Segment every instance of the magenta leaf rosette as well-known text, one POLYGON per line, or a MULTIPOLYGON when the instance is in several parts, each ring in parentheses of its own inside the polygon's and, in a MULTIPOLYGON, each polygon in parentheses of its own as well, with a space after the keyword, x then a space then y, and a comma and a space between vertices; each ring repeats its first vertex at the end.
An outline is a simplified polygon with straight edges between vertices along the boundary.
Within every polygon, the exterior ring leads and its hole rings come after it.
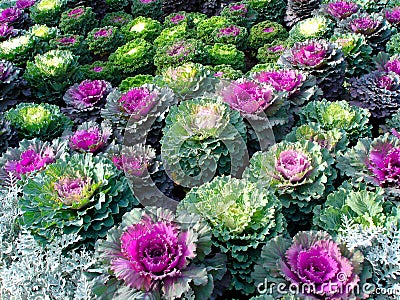
POLYGON ((109 82, 102 80, 86 80, 75 84, 68 89, 63 98, 63 99, 67 106, 66 108, 62 109, 75 123, 81 123, 84 121, 95 121, 100 118, 100 111, 102 107, 104 107, 106 98, 111 91, 112 87, 109 82))
POLYGON ((389 9, 387 9, 384 13, 386 19, 393 27, 398 28, 400 24, 400 6, 396 6, 396 7, 389 9))
POLYGON ((267 187, 277 195, 282 204, 289 223, 289 231, 294 229, 293 226, 303 226, 309 222, 308 216, 310 215, 314 206, 322 201, 326 193, 330 192, 333 188, 333 182, 337 175, 333 167, 334 160, 327 149, 322 147, 318 144, 308 140, 302 140, 295 142, 291 142, 283 141, 272 146, 265 152, 256 152, 250 160, 250 164, 244 172, 243 177, 255 183, 261 187, 267 187))
MULTIPOLYGON (((145 84, 139 87, 134 87, 123 93, 117 89, 115 89, 108 95, 106 104, 101 113, 102 117, 112 122, 119 131, 121 135, 123 130, 134 131, 139 127, 149 130, 156 118, 160 116, 168 107, 176 103, 176 100, 173 91, 167 87, 159 87, 153 84, 145 84), (146 122, 150 122, 150 124, 144 123, 146 122)), ((142 136, 146 136, 147 133, 142 136)))
POLYGON ((333 1, 322 5, 320 11, 324 14, 337 21, 343 20, 348 18, 359 11, 360 7, 357 3, 349 1, 342 1, 338 0, 340 1, 333 1))
POLYGON ((375 54, 384 51, 386 43, 388 42, 391 36, 391 31, 388 27, 384 18, 381 14, 375 13, 371 14, 363 13, 357 13, 339 23, 339 26, 343 28, 344 30, 363 35, 366 39, 368 43, 373 49, 375 54))
POLYGON ((69 136, 69 145, 71 149, 78 152, 91 153, 95 154, 102 151, 107 145, 112 134, 112 127, 110 122, 105 121, 100 124, 90 121, 91 122, 86 122, 78 126, 77 130, 69 136))
POLYGON ((112 162, 106 158, 89 154, 76 154, 56 161, 34 177, 28 180, 24 187, 23 196, 20 201, 22 214, 20 219, 21 225, 28 229, 41 242, 45 244, 51 241, 55 236, 63 234, 77 233, 82 239, 74 245, 84 244, 93 246, 97 238, 104 238, 110 228, 121 220, 122 215, 138 204, 127 183, 127 179, 114 167, 112 162))
POLYGON ((336 45, 325 40, 318 40, 313 39, 303 42, 294 44, 293 47, 285 51, 278 61, 279 66, 300 71, 306 72, 316 77, 317 86, 322 90, 325 98, 334 100, 342 94, 346 65, 343 53, 339 46, 336 45))
POLYGON ((37 139, 27 140, 23 139, 17 148, 9 148, 0 158, 0 179, 6 184, 11 179, 22 179, 22 182, 31 177, 38 172, 42 171, 50 164, 54 163, 56 159, 63 158, 67 155, 67 143, 65 140, 55 139, 51 142, 44 142, 37 139))
POLYGON ((124 215, 120 225, 109 230, 106 240, 99 240, 96 245, 96 255, 101 275, 94 277, 93 293, 100 299, 120 298, 125 299, 186 299, 190 296, 199 299, 207 299, 211 297, 214 285, 214 281, 220 279, 224 273, 224 258, 221 254, 208 259, 211 249, 211 230, 201 218, 195 214, 183 213, 174 214, 167 209, 148 207, 144 209, 137 208, 124 215))
POLYGON ((277 287, 278 283, 283 287, 285 292, 294 296, 298 299, 354 299, 358 293, 357 286, 361 281, 360 279, 363 268, 364 256, 360 251, 356 250, 351 251, 344 246, 336 243, 330 235, 323 231, 301 231, 291 239, 279 236, 267 242, 263 248, 261 253, 261 257, 252 274, 255 279, 256 284, 265 284, 265 281, 276 286, 265 286, 267 290, 271 289, 273 296, 279 297, 277 287))
POLYGON ((342 174, 348 176, 354 184, 361 182, 366 183, 369 188, 373 190, 379 187, 383 188, 389 200, 397 202, 400 191, 399 187, 400 179, 400 142, 398 133, 395 131, 396 136, 389 133, 374 139, 367 138, 359 140, 357 144, 345 153, 338 157, 338 161, 337 166, 340 170, 342 174))

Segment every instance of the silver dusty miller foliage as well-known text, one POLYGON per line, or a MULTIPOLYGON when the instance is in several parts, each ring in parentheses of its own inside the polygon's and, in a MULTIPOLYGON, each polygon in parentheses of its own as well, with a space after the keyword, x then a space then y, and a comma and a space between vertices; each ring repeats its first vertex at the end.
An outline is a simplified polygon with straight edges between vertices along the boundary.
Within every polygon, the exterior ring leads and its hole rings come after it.
POLYGON ((16 220, 20 213, 17 204, 22 191, 12 180, 8 187, 0 190, 0 245, 0 299, 4 300, 8 299, 12 300, 33 299, 59 300, 63 299, 82 300, 91 298, 91 285, 84 273, 93 263, 92 253, 84 249, 78 252, 71 251, 64 254, 66 249, 80 238, 75 235, 63 235, 58 237, 51 243, 43 247, 36 242, 30 233, 20 228, 16 220))

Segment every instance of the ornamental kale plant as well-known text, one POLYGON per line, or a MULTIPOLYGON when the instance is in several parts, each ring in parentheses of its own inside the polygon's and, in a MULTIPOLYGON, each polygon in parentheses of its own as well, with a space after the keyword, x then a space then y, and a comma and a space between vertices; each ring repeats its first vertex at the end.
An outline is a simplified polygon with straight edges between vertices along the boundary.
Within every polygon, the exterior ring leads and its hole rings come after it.
POLYGON ((360 224, 363 228, 384 227, 389 228, 393 223, 397 224, 400 219, 400 215, 396 208, 390 202, 386 202, 383 196, 384 189, 378 188, 373 192, 367 190, 363 187, 353 188, 350 183, 344 182, 338 190, 328 195, 327 200, 323 206, 318 206, 314 208, 314 217, 313 222, 314 226, 318 227, 337 237, 341 230, 345 230, 343 219, 345 219, 353 224, 360 224))
POLYGON ((228 25, 230 26, 215 29, 212 34, 214 37, 215 44, 216 43, 232 44, 236 45, 239 49, 243 49, 248 45, 244 45, 247 40, 247 35, 248 37, 247 28, 234 25, 228 25))
POLYGON ((256 283, 264 283, 265 278, 270 283, 274 283, 277 285, 265 288, 272 290, 275 297, 280 297, 276 288, 278 283, 284 284, 285 292, 291 293, 288 289, 289 286, 294 285, 300 293, 295 295, 297 299, 317 299, 322 296, 325 299, 349 299, 356 296, 357 290, 356 286, 361 283, 363 267, 364 257, 360 251, 351 251, 342 245, 336 243, 330 235, 323 231, 302 231, 297 234, 291 239, 279 236, 267 242, 262 251, 260 260, 256 266, 253 275, 256 283))
POLYGON ((44 170, 48 165, 53 163, 60 158, 64 158, 67 154, 67 143, 65 140, 55 139, 51 142, 43 142, 39 139, 27 140, 23 139, 19 144, 19 148, 9 148, 0 158, 0 176, 4 181, 4 183, 8 183, 15 179, 23 179, 22 183, 25 183, 26 180, 34 175, 38 172, 44 170))
POLYGON ((250 3, 246 1, 241 1, 232 3, 222 9, 221 16, 227 18, 237 25, 247 27, 245 28, 250 28, 257 19, 258 15, 256 11, 252 9, 250 3))
POLYGON ((150 18, 139 16, 122 27, 121 29, 123 33, 126 40, 128 41, 140 38, 144 39, 150 42, 152 42, 158 37, 161 32, 162 28, 162 24, 158 21, 150 18))
POLYGON ((11 126, 15 128, 20 136, 24 138, 39 138, 43 140, 51 140, 61 135, 62 132, 70 128, 72 124, 71 120, 63 114, 60 111, 59 107, 45 103, 41 104, 27 103, 20 103, 14 108, 8 110, 5 114, 5 118, 10 122, 11 126))
POLYGON ((211 178, 215 175, 219 175, 236 173, 242 167, 246 154, 246 127, 238 111, 231 110, 228 105, 213 98, 198 98, 181 102, 179 106, 171 107, 170 111, 165 120, 166 125, 163 129, 163 136, 161 140, 161 151, 168 166, 163 166, 174 176, 172 179, 184 186, 197 185, 204 182, 204 178, 211 178))
POLYGON ((85 121, 97 121, 100 117, 100 110, 105 104, 107 95, 109 94, 112 88, 111 84, 103 80, 85 80, 80 83, 76 83, 68 89, 63 98, 64 101, 68 107, 62 109, 63 112, 76 123, 82 123, 85 121))
POLYGON ((183 39, 190 38, 190 35, 192 35, 192 31, 190 29, 187 24, 183 23, 183 24, 172 27, 168 27, 162 30, 160 34, 153 42, 153 44, 157 47, 162 47, 172 43, 177 40, 183 39))
POLYGON ((265 21, 255 25, 251 27, 248 41, 248 45, 251 49, 255 50, 267 43, 270 43, 275 40, 286 40, 289 35, 287 31, 283 26, 278 23, 269 21, 265 21))
POLYGON ((384 50, 386 44, 390 38, 391 34, 391 30, 386 26, 386 22, 382 16, 378 14, 368 14, 364 13, 360 14, 357 13, 346 19, 341 22, 340 26, 344 27, 347 31, 360 34, 365 37, 367 42, 373 49, 374 53, 378 53, 384 50))
POLYGON ((77 6, 77 7, 67 10, 62 13, 61 18, 59 24, 59 28, 65 33, 75 34, 79 34, 84 36, 90 31, 98 25, 98 22, 95 17, 95 13, 91 7, 77 6))
POLYGON ((105 14, 102 20, 100 25, 101 27, 110 26, 116 27, 120 28, 132 21, 133 19, 132 15, 129 14, 122 11, 118 11, 116 12, 112 12, 105 14))
POLYGON ((78 126, 77 130, 70 135, 69 140, 69 145, 71 149, 79 152, 90 153, 97 153, 102 151, 106 147, 109 142, 110 137, 112 133, 112 128, 111 123, 105 121, 100 124, 92 121, 90 122, 86 122, 78 126))
POLYGON ((80 35, 66 34, 64 35, 59 35, 55 38, 50 40, 48 48, 53 49, 63 50, 67 50, 71 51, 74 56, 78 57, 78 63, 88 63, 91 59, 88 46, 86 41, 84 37, 80 35))
POLYGON ((280 56, 289 48, 288 43, 289 42, 283 41, 278 41, 280 40, 265 44, 263 46, 259 48, 257 54, 257 58, 260 63, 267 63, 276 64, 280 56))
POLYGON ((224 28, 231 25, 235 24, 227 18, 226 17, 218 16, 213 16, 213 17, 200 21, 196 26, 196 31, 197 37, 207 44, 212 45, 213 43, 212 32, 215 30, 224 28))
POLYGON ((260 189, 255 184, 245 180, 222 176, 197 188, 193 188, 178 205, 178 212, 189 212, 198 214, 204 218, 212 229, 212 240, 217 249, 228 256, 227 268, 232 278, 229 289, 241 290, 245 295, 256 291, 252 284, 253 280, 250 273, 254 264, 258 258, 263 243, 283 232, 285 223, 281 210, 281 204, 273 194, 265 189, 260 189))
POLYGON ((189 39, 185 40, 180 40, 173 43, 157 49, 154 58, 154 65, 159 69, 157 70, 161 73, 164 68, 172 67, 181 65, 188 62, 200 63, 207 59, 207 55, 204 50, 205 45, 200 41, 193 39, 189 39))
POLYGON ((118 88, 122 92, 126 92, 133 88, 139 87, 145 84, 150 84, 154 83, 154 76, 150 75, 144 75, 140 74, 132 77, 128 77, 121 81, 121 82, 118 88))
POLYGON ((132 3, 131 10, 131 14, 134 16, 143 16, 148 17, 154 19, 160 19, 160 18, 162 14, 162 1, 160 0, 133 0, 129 2, 132 3))
POLYGON ((364 74, 368 72, 371 68, 371 59, 372 49, 367 43, 365 39, 362 35, 353 33, 346 33, 342 34, 338 33, 340 34, 335 34, 331 37, 330 41, 338 44, 341 48, 347 62, 346 75, 347 78, 351 78, 354 76, 359 76, 364 74))
POLYGON ((194 214, 182 213, 175 215, 167 209, 149 207, 145 209, 134 209, 123 217, 121 225, 110 230, 106 240, 100 240, 96 245, 96 255, 98 259, 98 268, 102 273, 94 278, 93 291, 95 295, 101 299, 117 296, 125 299, 150 297, 156 299, 170 299, 192 297, 199 299, 206 299, 211 298, 213 282, 222 278, 224 271, 224 256, 216 256, 210 259, 205 257, 211 252, 211 230, 204 221, 194 214))
POLYGON ((64 50, 52 50, 44 54, 35 56, 33 61, 28 61, 24 77, 31 86, 32 92, 37 98, 41 99, 45 102, 58 102, 64 94, 69 86, 81 79, 81 74, 79 71, 77 59, 70 51, 64 50))
POLYGON ((343 82, 344 84, 346 66, 344 56, 342 50, 335 44, 333 44, 325 40, 312 40, 314 39, 299 43, 295 43, 293 47, 284 52, 278 61, 278 65, 292 69, 307 72, 316 77, 318 87, 322 89, 324 97, 329 100, 336 100, 343 92, 343 82))
POLYGON ((349 89, 351 97, 350 102, 352 104, 366 109, 370 112, 372 117, 380 121, 396 112, 400 103, 400 76, 393 72, 389 73, 378 71, 374 71, 357 78, 350 79, 350 85, 349 89))
POLYGON ((399 177, 399 149, 400 142, 397 136, 393 136, 388 133, 372 140, 368 138, 359 140, 356 146, 355 146, 337 158, 338 162, 337 166, 343 175, 350 177, 353 183, 364 182, 373 189, 379 186, 383 188, 388 200, 397 201, 399 191, 398 187, 399 177))
POLYGON ((143 39, 139 38, 129 42, 124 45, 120 47, 113 53, 109 56, 109 61, 114 64, 115 68, 120 72, 131 75, 135 75, 139 73, 145 72, 152 69, 154 49, 153 45, 143 39))
POLYGON ((338 22, 340 21, 348 18, 359 11, 360 7, 357 3, 349 1, 342 1, 338 0, 340 1, 329 1, 328 3, 321 5, 320 12, 324 15, 338 22))
POLYGON ((30 9, 30 18, 37 24, 45 24, 49 26, 57 26, 64 8, 66 1, 64 0, 38 0, 30 9))
POLYGON ((261 21, 270 20, 275 22, 282 23, 286 8, 286 4, 284 0, 248 0, 249 6, 257 12, 258 21, 261 22, 261 21))
POLYGON ((121 216, 138 204, 127 184, 126 178, 122 176, 108 159, 100 157, 94 157, 90 154, 74 154, 73 156, 58 160, 36 176, 28 181, 24 188, 24 195, 20 202, 22 214, 20 222, 26 229, 31 231, 43 244, 51 242, 55 237, 64 233, 78 233, 82 238, 81 242, 92 246, 98 238, 104 238, 108 230, 121 220, 121 216))
POLYGON ((27 60, 31 58, 33 53, 33 50, 35 46, 35 40, 30 34, 26 33, 26 34, 18 36, 13 37, 0 43, 0 59, 8 60, 19 66, 24 66, 27 60))
POLYGON ((267 152, 256 152, 250 161, 250 164, 243 174, 243 177, 255 183, 262 188, 266 188, 272 190, 278 197, 282 204, 289 223, 289 230, 293 230, 293 226, 306 225, 310 222, 309 217, 314 207, 324 199, 324 195, 333 189, 333 181, 336 177, 336 172, 333 168, 334 161, 328 150, 311 141, 303 140, 294 143, 283 141, 270 147, 267 152))
POLYGON ((156 118, 160 117, 168 107, 175 104, 176 100, 173 91, 167 87, 160 88, 152 84, 146 84, 139 87, 134 87, 123 93, 116 89, 108 95, 106 104, 101 113, 102 117, 110 121, 119 132, 114 132, 122 142, 123 134, 125 131, 125 135, 132 130, 145 130, 146 132, 142 132, 143 136, 138 136, 138 134, 129 138, 134 139, 140 138, 146 136, 153 126, 159 126, 159 124, 153 124, 156 118))
POLYGON ((314 16, 316 17, 309 18, 299 22, 290 29, 289 36, 290 40, 294 42, 302 42, 306 40, 314 38, 327 39, 332 35, 333 27, 333 23, 327 18, 323 16, 314 16))
POLYGON ((346 134, 352 144, 357 142, 359 138, 371 136, 371 125, 369 125, 369 120, 370 114, 368 110, 349 105, 349 102, 343 101, 329 102, 323 99, 324 100, 311 102, 299 111, 300 120, 298 124, 301 125, 308 124, 312 122, 319 124, 323 129, 328 130, 338 129, 346 134))
POLYGON ((189 13, 188 13, 184 11, 178 11, 180 12, 175 12, 168 15, 164 18, 164 24, 162 24, 166 27, 173 27, 177 25, 184 24, 188 25, 189 26, 194 26, 193 21, 189 13))
POLYGON ((107 62, 101 61, 96 61, 91 64, 84 65, 80 66, 80 70, 85 78, 92 80, 106 80, 114 85, 118 85, 121 81, 123 74, 120 74, 116 69, 113 63, 106 61, 107 62))
POLYGON ((124 36, 117 27, 108 26, 100 28, 95 28, 88 33, 86 40, 90 51, 96 55, 98 55, 101 57, 107 57, 110 53, 114 52, 117 48, 123 44, 124 40, 124 36))
POLYGON ((318 144, 322 147, 326 149, 330 152, 332 156, 336 156, 339 151, 345 151, 349 143, 346 132, 337 128, 328 129, 324 129, 320 124, 314 123, 308 123, 292 129, 292 130, 284 139, 290 142, 295 142, 303 140, 308 140, 318 144))
POLYGON ((211 73, 200 64, 190 63, 186 63, 182 65, 177 67, 171 67, 165 70, 161 73, 160 84, 161 85, 165 84, 174 91, 179 100, 184 100, 191 99, 202 96, 207 92, 213 92, 215 84, 215 77, 211 77, 211 73))
POLYGON ((243 70, 245 69, 245 55, 243 51, 238 50, 235 45, 229 44, 216 43, 212 46, 206 46, 206 51, 208 55, 209 63, 212 65, 220 65, 222 64, 231 65, 234 69, 243 70))

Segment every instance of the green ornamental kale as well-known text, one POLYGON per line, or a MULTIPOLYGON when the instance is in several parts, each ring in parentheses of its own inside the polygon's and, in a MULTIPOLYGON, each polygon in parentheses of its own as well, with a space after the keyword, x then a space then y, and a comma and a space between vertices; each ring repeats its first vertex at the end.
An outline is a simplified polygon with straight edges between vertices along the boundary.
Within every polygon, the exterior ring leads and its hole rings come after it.
POLYGON ((193 188, 178 205, 178 211, 194 213, 198 214, 206 220, 212 229, 213 243, 220 251, 227 254, 228 258, 227 268, 232 277, 230 288, 238 290, 245 294, 253 293, 256 289, 252 284, 253 280, 250 274, 253 266, 260 254, 261 247, 265 242, 284 231, 285 222, 281 210, 281 205, 277 198, 270 192, 264 189, 260 189, 257 185, 246 180, 223 176, 216 179, 197 188, 193 188))
POLYGON ((122 215, 138 203, 129 188, 125 177, 119 172, 107 158, 95 157, 90 154, 76 154, 65 159, 61 159, 50 165, 35 177, 29 180, 24 189, 23 197, 20 201, 22 215, 20 221, 23 226, 28 229, 41 241, 45 244, 49 242, 56 236, 65 233, 78 233, 82 238, 81 242, 93 245, 98 238, 104 238, 108 230, 121 220, 122 215))

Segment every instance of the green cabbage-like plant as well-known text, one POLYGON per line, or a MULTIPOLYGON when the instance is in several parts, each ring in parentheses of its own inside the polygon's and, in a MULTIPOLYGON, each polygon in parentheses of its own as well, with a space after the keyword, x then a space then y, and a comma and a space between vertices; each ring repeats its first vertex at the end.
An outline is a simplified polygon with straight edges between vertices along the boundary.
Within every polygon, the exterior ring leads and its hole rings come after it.
POLYGON ((66 34, 64 35, 59 35, 49 41, 49 48, 57 50, 67 50, 73 53, 73 55, 77 57, 79 63, 87 63, 92 60, 87 43, 84 37, 80 35, 66 34))
POLYGON ((258 49, 256 59, 261 63, 267 63, 276 64, 281 55, 288 49, 289 45, 287 41, 283 41, 277 40, 270 43, 267 43, 258 49))
POLYGON ((270 147, 266 152, 256 152, 250 161, 250 165, 245 171, 243 177, 248 179, 261 187, 272 190, 278 197, 282 203, 285 215, 289 223, 289 231, 297 230, 299 226, 304 226, 310 223, 310 216, 314 207, 324 199, 324 195, 333 189, 333 180, 336 179, 336 172, 333 168, 334 160, 327 149, 323 148, 318 144, 307 140, 302 140, 295 143, 283 141, 270 147))
POLYGON ((123 11, 116 11, 118 12, 114 12, 106 13, 101 21, 100 25, 101 27, 108 26, 112 26, 120 28, 132 21, 133 19, 132 15, 129 14, 123 11))
POLYGON ((22 225, 29 230, 44 244, 50 242, 55 236, 65 233, 77 233, 82 237, 80 242, 89 245, 93 245, 97 239, 106 237, 107 231, 120 221, 123 214, 139 203, 134 197, 128 186, 126 178, 116 170, 111 161, 105 158, 93 156, 89 154, 76 154, 65 159, 59 159, 26 183, 23 196, 20 202, 22 214, 20 221, 22 225))
POLYGON ((96 61, 91 64, 84 65, 80 66, 80 70, 84 78, 92 80, 106 80, 114 85, 118 85, 120 83, 123 76, 116 69, 113 63, 106 61, 107 62, 101 61, 96 61))
POLYGON ((30 9, 30 16, 33 21, 37 24, 45 24, 49 26, 57 26, 67 1, 63 0, 40 0, 34 4, 30 9))
POLYGON ((247 153, 245 144, 246 140, 246 128, 242 118, 238 111, 231 110, 228 105, 211 98, 199 98, 181 102, 179 106, 171 107, 170 111, 165 120, 166 125, 163 129, 163 136, 161 140, 161 150, 163 157, 167 164, 166 168, 172 176, 174 181, 184 186, 197 184, 206 178, 212 178, 215 174, 219 175, 237 172, 242 166, 244 158, 247 153))
POLYGON ((308 39, 316 38, 320 38, 329 39, 333 32, 334 23, 327 18, 323 16, 316 16, 301 21, 291 28, 289 32, 289 38, 294 42, 300 42, 304 41, 308 39))
POLYGON ((133 88, 139 87, 145 84, 150 84, 154 83, 154 77, 151 75, 146 75, 140 74, 132 77, 128 77, 121 81, 121 82, 118 88, 123 93, 128 91, 133 88))
POLYGON ((120 46, 124 43, 124 37, 119 28, 110 26, 99 28, 95 28, 88 33, 86 39, 89 49, 92 53, 101 57, 106 57, 113 52, 120 46))
POLYGON ((9 109, 5 114, 5 118, 10 122, 11 126, 15 128, 20 136, 26 138, 39 138, 43 140, 51 140, 60 135, 65 130, 70 128, 72 124, 70 119, 60 112, 60 108, 57 106, 45 103, 40 104, 28 103, 20 103, 14 108, 9 109))
POLYGON ((160 0, 133 0, 129 2, 133 5, 131 5, 131 12, 133 16, 143 16, 148 17, 154 19, 160 19, 160 18, 162 14, 162 1, 160 0))
POLYGON ((159 21, 148 18, 140 16, 131 21, 125 25, 121 27, 122 32, 124 35, 126 40, 128 41, 140 38, 144 39, 152 43, 160 34, 162 30, 162 25, 159 21))
POLYGON ((399 48, 400 42, 400 33, 396 33, 398 34, 393 34, 388 42, 387 41, 386 48, 386 52, 390 54, 391 55, 400 54, 400 46, 399 48))
POLYGON ((55 38, 60 34, 60 30, 56 27, 49 27, 46 25, 44 25, 37 24, 29 28, 29 34, 36 39, 36 43, 35 50, 36 53, 44 51, 45 52, 49 50, 49 42, 50 40, 55 38))
POLYGON ((362 35, 353 33, 342 33, 344 34, 337 33, 331 37, 330 41, 338 44, 341 48, 346 60, 347 64, 346 73, 346 77, 349 78, 362 75, 368 72, 371 68, 371 59, 372 49, 367 43, 365 39, 362 35))
POLYGON ((178 66, 190 62, 197 63, 201 63, 207 59, 207 55, 204 49, 205 45, 200 41, 193 39, 188 39, 186 40, 178 40, 173 43, 157 49, 154 58, 154 64, 158 69, 160 71, 165 68, 178 66))
POLYGON ((280 24, 275 22, 269 21, 265 21, 259 23, 255 25, 251 28, 248 41, 248 45, 251 49, 255 51, 261 47, 265 44, 270 43, 276 40, 286 40, 289 35, 286 29, 280 24))
POLYGON ((400 218, 397 208, 390 202, 385 200, 383 195, 384 193, 383 189, 379 188, 372 192, 361 186, 355 188, 348 182, 344 182, 338 190, 328 195, 326 201, 323 206, 315 206, 314 211, 313 225, 328 232, 334 236, 336 236, 340 233, 340 229, 344 229, 344 218, 353 224, 358 224, 365 228, 383 227, 390 228, 391 224, 397 224, 400 218))
POLYGON ((18 36, 14 37, 0 43, 0 59, 8 60, 19 66, 24 66, 27 60, 31 58, 34 52, 34 48, 36 44, 35 38, 28 34, 18 36))
POLYGON ((176 40, 187 39, 185 38, 190 38, 191 32, 187 24, 184 23, 173 27, 168 27, 162 30, 159 36, 154 40, 153 44, 157 47, 162 47, 170 44, 175 42, 176 40))
POLYGON ((67 10, 62 13, 61 18, 59 24, 59 28, 65 33, 75 34, 79 34, 84 36, 90 31, 98 25, 98 21, 96 20, 96 16, 91 7, 78 6, 67 10))
POLYGON ((224 27, 215 29, 212 34, 214 38, 215 43, 232 44, 236 45, 238 48, 243 49, 246 47, 246 44, 248 33, 246 28, 235 25, 231 25, 224 27))
POLYGON ((33 61, 29 61, 27 64, 26 71, 24 77, 31 86, 32 92, 36 97, 46 102, 56 102, 60 100, 69 86, 81 79, 81 74, 79 71, 77 59, 69 50, 51 50, 44 54, 35 56, 33 61))
POLYGON ((260 189, 257 185, 246 180, 223 176, 216 179, 197 188, 193 188, 179 204, 177 209, 178 211, 194 213, 203 217, 208 223, 212 230, 212 240, 217 249, 228 256, 227 268, 232 278, 229 288, 247 294, 254 292, 255 288, 252 284, 251 271, 260 254, 261 246, 267 241, 284 231, 285 222, 281 210, 281 205, 278 199, 270 192, 265 189, 260 189))
POLYGON ((241 1, 232 3, 222 9, 221 16, 226 17, 237 25, 247 27, 245 28, 250 28, 254 23, 257 19, 258 15, 256 11, 253 9, 248 1, 241 1))
POLYGON ((197 38, 200 39, 207 44, 212 45, 214 41, 213 42, 213 38, 212 34, 214 30, 221 29, 230 25, 234 25, 234 23, 227 18, 226 17, 218 16, 213 16, 213 17, 200 21, 196 26, 195 30, 196 32, 197 38))
POLYGON ((366 183, 369 189, 375 190, 379 187, 383 188, 388 201, 393 201, 398 204, 399 195, 400 191, 398 186, 399 174, 398 162, 400 157, 400 141, 398 133, 394 131, 395 135, 387 133, 374 139, 366 138, 360 139, 356 145, 341 155, 337 159, 337 166, 340 170, 342 175, 348 176, 353 184, 362 183, 366 183))
POLYGON ((343 131, 338 128, 324 129, 320 124, 314 123, 310 123, 308 124, 304 124, 298 127, 293 128, 291 132, 284 139, 290 142, 295 142, 303 140, 308 140, 318 144, 322 147, 327 149, 334 157, 338 152, 342 152, 346 150, 349 143, 346 132, 343 131))
POLYGON ((115 52, 110 55, 109 60, 115 67, 119 71, 125 74, 142 73, 152 68, 153 61, 154 49, 153 45, 143 39, 135 39, 118 48, 115 52))
POLYGON ((171 67, 163 70, 160 77, 156 79, 160 85, 166 85, 173 90, 176 95, 182 100, 192 99, 193 98, 203 96, 207 92, 213 92, 215 83, 215 77, 212 77, 210 72, 204 66, 200 64, 190 63, 186 63, 177 67, 171 67))
POLYGON ((207 46, 206 49, 208 56, 209 61, 211 65, 220 65, 222 64, 231 65, 234 69, 243 70, 245 69, 245 55, 243 51, 238 50, 235 45, 229 44, 216 43, 212 46, 207 46))
POLYGON ((17 185, 18 184, 22 186, 31 178, 48 167, 48 166, 60 158, 65 158, 68 154, 68 145, 66 140, 59 138, 55 139, 50 142, 44 142, 36 138, 35 139, 29 140, 24 139, 19 143, 18 147, 6 149, 8 150, 0 156, 0 179, 2 179, 2 183, 10 182, 14 179, 18 179, 17 185))
POLYGON ((192 18, 190 14, 185 11, 178 11, 180 12, 175 12, 168 15, 164 18, 164 24, 163 22, 164 27, 173 27, 178 25, 185 24, 190 27, 192 27, 194 26, 192 18))
POLYGON ((230 80, 236 80, 243 77, 244 75, 242 71, 234 69, 232 66, 228 65, 221 65, 211 66, 209 65, 204 67, 210 71, 210 75, 215 77, 218 78, 230 80))
POLYGON ((370 113, 365 109, 350 105, 349 103, 343 100, 343 101, 330 102, 323 99, 324 100, 311 102, 300 110, 299 114, 300 118, 299 125, 308 124, 312 122, 319 124, 323 129, 328 130, 338 129, 346 134, 352 144, 353 143, 357 142, 359 138, 365 137, 371 135, 371 126, 369 122, 370 113))
POLYGON ((225 256, 221 255, 210 256, 211 248, 211 230, 203 219, 196 215, 187 213, 174 214, 170 210, 153 207, 146 207, 146 209, 134 209, 123 216, 122 223, 110 230, 105 240, 100 240, 96 245, 97 268, 93 274, 93 292, 98 298, 103 300, 118 297, 126 299, 173 299, 193 297, 197 299, 209 299, 213 292, 213 288, 223 276, 226 270, 224 266, 225 256))
POLYGON ((248 0, 249 6, 257 12, 258 20, 259 22, 269 20, 280 23, 282 23, 286 8, 286 1, 282 0, 248 0))

